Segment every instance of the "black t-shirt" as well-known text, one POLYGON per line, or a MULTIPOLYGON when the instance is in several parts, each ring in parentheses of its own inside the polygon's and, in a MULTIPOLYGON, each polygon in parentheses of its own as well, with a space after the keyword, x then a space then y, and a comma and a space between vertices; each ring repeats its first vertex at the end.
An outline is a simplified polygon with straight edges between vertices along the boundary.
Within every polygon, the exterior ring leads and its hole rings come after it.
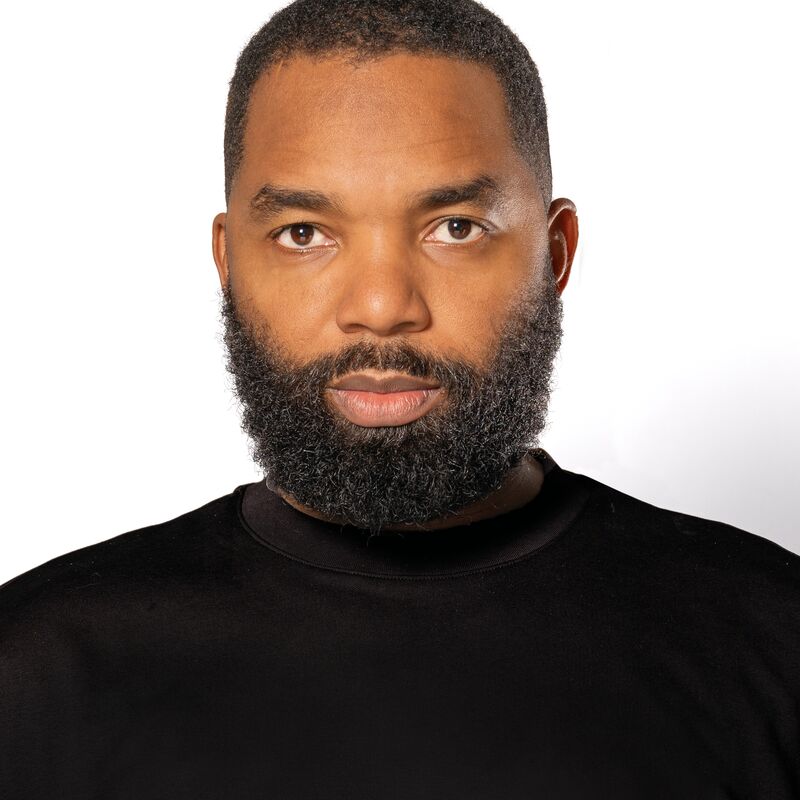
POLYGON ((627 800, 718 798, 786 800, 800 795, 800 558, 758 536, 728 526, 656 508, 559 466, 540 451, 547 473, 541 493, 522 509, 459 528, 369 537, 365 531, 320 522, 292 508, 262 482, 249 484, 172 521, 129 533, 57 558, 0 588, 0 797, 123 800, 338 800, 627 800))

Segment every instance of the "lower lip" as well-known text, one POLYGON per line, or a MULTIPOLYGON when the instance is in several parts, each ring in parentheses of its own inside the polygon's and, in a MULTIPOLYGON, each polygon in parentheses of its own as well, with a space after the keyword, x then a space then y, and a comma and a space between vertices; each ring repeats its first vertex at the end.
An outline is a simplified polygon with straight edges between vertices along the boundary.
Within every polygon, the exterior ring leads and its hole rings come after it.
POLYGON ((442 388, 381 393, 367 391, 328 389, 334 404, 349 421, 364 427, 395 426, 409 423, 423 416, 437 404, 442 394, 442 388))

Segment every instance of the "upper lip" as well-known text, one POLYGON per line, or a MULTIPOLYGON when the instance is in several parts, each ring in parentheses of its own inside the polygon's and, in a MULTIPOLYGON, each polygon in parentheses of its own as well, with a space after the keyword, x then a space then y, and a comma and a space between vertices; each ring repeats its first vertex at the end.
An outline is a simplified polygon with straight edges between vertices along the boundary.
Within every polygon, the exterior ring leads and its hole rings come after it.
POLYGON ((383 393, 439 388, 439 385, 426 380, 402 374, 394 374, 378 378, 364 374, 351 374, 330 384, 329 388, 340 390, 350 390, 383 393))

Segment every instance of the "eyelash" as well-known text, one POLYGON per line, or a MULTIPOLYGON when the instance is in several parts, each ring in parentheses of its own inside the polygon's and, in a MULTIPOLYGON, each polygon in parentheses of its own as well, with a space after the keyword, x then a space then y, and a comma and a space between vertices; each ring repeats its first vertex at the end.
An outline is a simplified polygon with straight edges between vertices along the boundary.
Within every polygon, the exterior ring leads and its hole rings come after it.
MULTIPOLYGON (((490 232, 490 226, 470 218, 461 216, 450 216, 437 221, 431 233, 443 224, 452 220, 466 221, 480 228, 485 234, 490 232)), ((295 226, 305 225, 320 231, 320 227, 313 223, 301 220, 283 226, 268 235, 272 240, 276 240, 283 232, 295 226)), ((316 248, 300 248, 284 248, 284 249, 301 253, 310 251, 316 248)), ((451 243, 441 243, 447 246, 458 246, 457 242, 451 243)), ((481 236, 479 240, 485 238, 481 236)), ((475 242, 470 242, 469 245, 475 242)))

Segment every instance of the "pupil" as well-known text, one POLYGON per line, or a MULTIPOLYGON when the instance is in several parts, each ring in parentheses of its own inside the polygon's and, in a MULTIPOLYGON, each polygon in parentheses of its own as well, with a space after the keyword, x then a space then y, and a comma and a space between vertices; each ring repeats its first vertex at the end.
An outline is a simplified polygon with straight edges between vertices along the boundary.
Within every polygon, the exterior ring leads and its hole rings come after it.
POLYGON ((309 243, 313 237, 313 226, 305 224, 299 224, 291 226, 290 234, 293 241, 297 244, 304 245, 309 243))
POLYGON ((450 219, 448 225, 450 235, 457 239, 464 239, 469 235, 471 228, 471 222, 463 219, 450 219))

